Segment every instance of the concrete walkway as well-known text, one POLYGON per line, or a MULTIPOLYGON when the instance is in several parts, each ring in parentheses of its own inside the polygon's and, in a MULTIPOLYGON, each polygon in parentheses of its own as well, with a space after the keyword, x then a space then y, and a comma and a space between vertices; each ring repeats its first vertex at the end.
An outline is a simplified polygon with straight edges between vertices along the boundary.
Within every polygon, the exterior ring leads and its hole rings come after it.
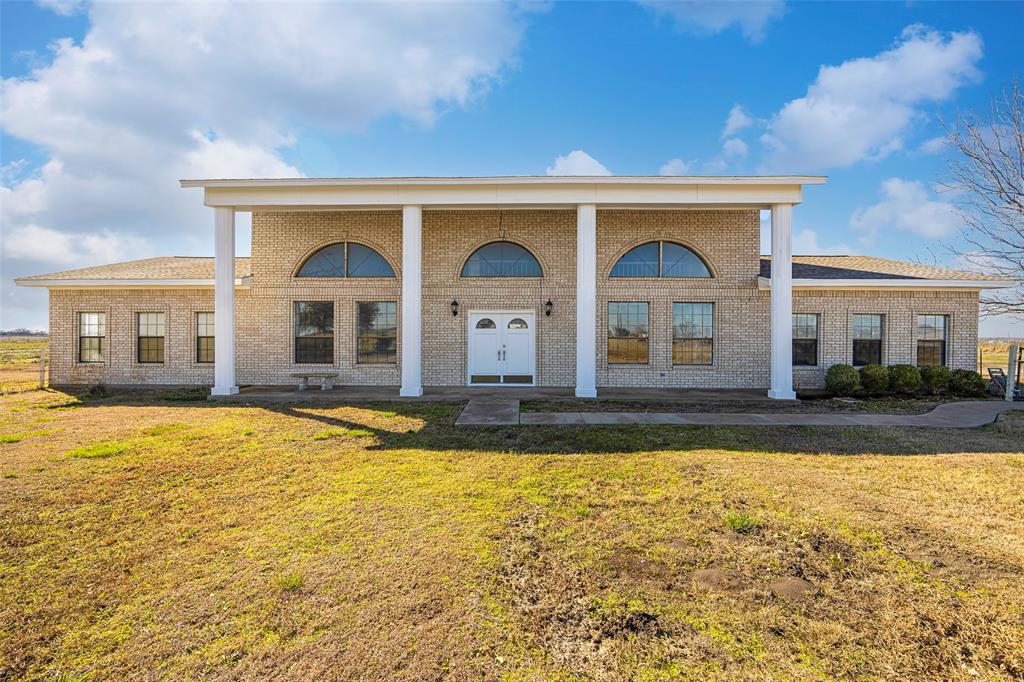
POLYGON ((461 426, 506 425, 514 424, 533 425, 613 425, 636 424, 665 425, 780 426, 893 426, 947 428, 975 428, 991 423, 1003 412, 1009 410, 1024 410, 1024 403, 999 401, 968 401, 945 403, 925 414, 909 415, 858 413, 690 413, 577 412, 554 412, 520 413, 518 400, 470 400, 456 423, 461 426))

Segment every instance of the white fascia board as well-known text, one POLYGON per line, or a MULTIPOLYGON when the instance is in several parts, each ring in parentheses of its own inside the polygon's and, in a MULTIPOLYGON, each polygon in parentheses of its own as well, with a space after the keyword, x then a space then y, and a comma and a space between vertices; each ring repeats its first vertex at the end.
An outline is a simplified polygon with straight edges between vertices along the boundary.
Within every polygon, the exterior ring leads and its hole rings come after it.
MULTIPOLYGON (((15 279, 15 285, 27 287, 62 289, 153 289, 176 288, 214 288, 214 279, 124 279, 116 280, 112 279, 102 280, 85 279, 81 280, 67 279, 35 280, 20 279, 15 279)), ((250 277, 234 279, 236 288, 248 288, 250 277)))
POLYGON ((827 176, 784 175, 780 176, 515 176, 469 177, 340 178, 220 179, 181 179, 180 184, 183 188, 206 187, 325 187, 410 186, 483 185, 567 185, 580 184, 603 185, 731 185, 818 185, 827 182, 827 176))
MULTIPOLYGON (((895 279, 792 279, 792 285, 793 289, 875 289, 879 288, 898 289, 962 289, 973 290, 1010 288, 1015 286, 1016 282, 1009 280, 971 280, 949 279, 943 280, 909 279, 893 278, 895 279)), ((758 276, 758 288, 767 290, 771 288, 770 278, 758 276)))
POLYGON ((513 178, 503 182, 464 180, 425 183, 399 182, 348 183, 323 181, 281 184, 278 180, 271 184, 254 181, 196 181, 210 184, 182 184, 187 187, 202 186, 205 192, 204 203, 211 207, 233 207, 240 210, 267 208, 307 207, 311 209, 336 207, 359 208, 398 208, 405 205, 418 205, 424 208, 526 206, 573 208, 581 203, 602 206, 643 207, 728 206, 754 208, 764 208, 777 203, 797 204, 802 201, 802 182, 788 178, 731 179, 726 183, 705 178, 683 178, 703 182, 679 182, 680 178, 657 179, 649 178, 611 178, 612 182, 601 182, 593 178, 559 178, 556 183, 545 179, 513 178))

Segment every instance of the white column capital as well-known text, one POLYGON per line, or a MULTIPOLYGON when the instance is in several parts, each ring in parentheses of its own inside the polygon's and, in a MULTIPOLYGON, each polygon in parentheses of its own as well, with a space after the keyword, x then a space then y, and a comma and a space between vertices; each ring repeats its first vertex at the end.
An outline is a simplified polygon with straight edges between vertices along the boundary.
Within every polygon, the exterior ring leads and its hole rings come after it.
POLYGON ((795 400, 792 377, 792 204, 773 204, 772 209, 771 234, 771 364, 771 382, 769 398, 795 400))
POLYGON ((596 204, 579 204, 577 208, 577 233, 576 272, 577 276, 576 297, 576 381, 575 396, 580 397, 596 397, 596 285, 597 281, 596 266, 596 204))
POLYGON ((400 396, 417 397, 423 394, 421 374, 422 298, 421 293, 422 271, 422 208, 417 205, 405 205, 402 212, 402 279, 401 362, 402 360, 400 396))
POLYGON ((215 288, 214 371, 215 379, 211 395, 233 395, 239 392, 235 379, 235 218, 235 211, 233 207, 216 207, 214 219, 215 225, 215 288))

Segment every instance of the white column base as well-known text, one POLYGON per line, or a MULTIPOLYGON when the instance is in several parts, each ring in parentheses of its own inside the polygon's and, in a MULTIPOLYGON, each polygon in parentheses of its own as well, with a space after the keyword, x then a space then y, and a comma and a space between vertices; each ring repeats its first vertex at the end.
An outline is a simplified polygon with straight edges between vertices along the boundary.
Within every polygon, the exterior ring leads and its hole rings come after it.
POLYGON ((796 392, 789 390, 769 390, 768 395, 769 398, 779 400, 796 400, 796 392))
POLYGON ((402 386, 400 389, 400 397, 419 397, 423 395, 423 391, 422 387, 410 387, 402 386))
POLYGON ((235 395, 239 393, 239 388, 236 386, 222 387, 218 387, 214 386, 216 387, 211 388, 211 395, 216 396, 226 396, 235 395))
POLYGON ((579 398, 597 398, 597 393, 596 389, 576 388, 575 392, 575 396, 579 398))

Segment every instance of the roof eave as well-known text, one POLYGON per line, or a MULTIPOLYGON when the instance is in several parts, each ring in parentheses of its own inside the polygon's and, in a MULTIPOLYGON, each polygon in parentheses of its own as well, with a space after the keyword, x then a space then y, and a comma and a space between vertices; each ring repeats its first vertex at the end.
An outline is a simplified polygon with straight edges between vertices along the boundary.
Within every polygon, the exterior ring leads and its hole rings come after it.
MULTIPOLYGON (((214 288, 215 283, 214 279, 148 279, 144 278, 132 279, 34 279, 23 278, 13 280, 17 286, 27 287, 57 289, 178 289, 214 288)), ((250 277, 243 277, 234 279, 235 288, 248 288, 250 277)))
MULTIPOLYGON (((864 289, 944 289, 977 290, 1013 288, 1017 282, 1010 280, 929 279, 901 278, 851 279, 827 279, 793 278, 792 289, 845 289, 849 290, 864 289)), ((759 289, 771 289, 771 277, 758 276, 758 285, 759 289)))

